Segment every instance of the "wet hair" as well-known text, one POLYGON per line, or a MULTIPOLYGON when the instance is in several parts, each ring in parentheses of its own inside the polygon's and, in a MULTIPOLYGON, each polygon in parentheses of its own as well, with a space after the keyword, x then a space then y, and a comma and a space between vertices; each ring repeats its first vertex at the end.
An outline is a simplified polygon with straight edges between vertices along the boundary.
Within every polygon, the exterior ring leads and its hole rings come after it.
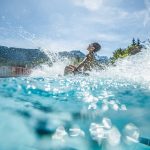
POLYGON ((92 43, 92 45, 95 49, 94 48, 94 52, 98 52, 101 48, 101 45, 100 44, 95 42, 96 43, 92 43))

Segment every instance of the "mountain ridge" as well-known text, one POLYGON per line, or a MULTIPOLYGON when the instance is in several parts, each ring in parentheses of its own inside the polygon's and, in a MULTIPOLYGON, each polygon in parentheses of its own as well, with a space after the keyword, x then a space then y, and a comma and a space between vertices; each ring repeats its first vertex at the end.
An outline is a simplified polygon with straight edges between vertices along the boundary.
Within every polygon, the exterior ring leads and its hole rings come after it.
MULTIPOLYGON (((0 46, 0 65, 3 66, 19 66, 23 67, 27 66, 32 67, 37 66, 43 63, 49 63, 51 65, 53 63, 44 51, 40 49, 35 49, 19 48, 3 46, 0 46)), ((80 59, 84 59, 86 55, 79 50, 73 50, 69 51, 66 51, 58 52, 57 55, 62 58, 66 58, 73 59, 71 58, 80 59)), ((109 59, 105 56, 101 56, 95 55, 98 56, 97 59, 97 60, 102 62, 103 63, 107 62, 108 60, 109 59)), ((52 53, 51 51, 51 54, 55 54, 57 53, 52 53)))

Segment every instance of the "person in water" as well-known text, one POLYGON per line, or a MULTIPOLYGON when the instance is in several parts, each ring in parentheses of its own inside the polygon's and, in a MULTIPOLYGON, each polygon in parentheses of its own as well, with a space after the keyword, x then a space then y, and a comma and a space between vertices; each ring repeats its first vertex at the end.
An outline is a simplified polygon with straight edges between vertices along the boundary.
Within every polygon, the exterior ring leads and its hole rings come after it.
POLYGON ((77 67, 72 65, 66 66, 65 69, 64 73, 65 75, 70 74, 83 74, 87 71, 90 71, 95 68, 101 68, 102 70, 102 66, 97 62, 94 54, 100 50, 101 49, 101 45, 100 44, 95 42, 95 43, 90 44, 87 49, 88 51, 88 53, 84 59, 77 67))

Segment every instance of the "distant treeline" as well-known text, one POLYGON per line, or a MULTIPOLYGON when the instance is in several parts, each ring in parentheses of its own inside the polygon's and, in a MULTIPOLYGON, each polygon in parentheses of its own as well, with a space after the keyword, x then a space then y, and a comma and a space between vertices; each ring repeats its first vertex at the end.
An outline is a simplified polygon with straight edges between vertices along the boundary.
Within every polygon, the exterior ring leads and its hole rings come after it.
POLYGON ((128 56, 137 54, 137 53, 141 52, 142 48, 144 48, 144 45, 142 45, 140 39, 135 40, 135 38, 133 38, 132 42, 128 47, 124 49, 120 48, 116 50, 113 52, 113 55, 110 59, 110 61, 113 65, 116 61, 117 60, 121 58, 124 58, 128 56))

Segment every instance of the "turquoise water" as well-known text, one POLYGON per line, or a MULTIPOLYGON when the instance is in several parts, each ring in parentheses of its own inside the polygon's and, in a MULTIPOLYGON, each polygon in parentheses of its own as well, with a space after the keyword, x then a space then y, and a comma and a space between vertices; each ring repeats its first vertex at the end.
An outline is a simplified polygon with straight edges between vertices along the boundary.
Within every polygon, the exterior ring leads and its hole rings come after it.
POLYGON ((67 63, 58 61, 54 63, 53 67, 50 68, 44 64, 42 67, 35 69, 30 77, 10 78, 0 78, 0 150, 146 150, 150 149, 150 140, 150 89, 150 49, 148 46, 143 52, 125 59, 117 62, 115 67, 109 67, 102 71, 98 72, 91 72, 89 76, 73 76, 63 77, 63 71, 67 63))
POLYGON ((139 143, 139 137, 150 138, 150 108, 149 110, 150 102, 150 98, 149 83, 148 85, 125 79, 114 79, 92 75, 88 77, 81 76, 71 77, 56 76, 46 77, 40 77, 4 78, 0 79, 0 148, 2 150, 128 150, 146 150, 150 148, 143 144, 139 143))

